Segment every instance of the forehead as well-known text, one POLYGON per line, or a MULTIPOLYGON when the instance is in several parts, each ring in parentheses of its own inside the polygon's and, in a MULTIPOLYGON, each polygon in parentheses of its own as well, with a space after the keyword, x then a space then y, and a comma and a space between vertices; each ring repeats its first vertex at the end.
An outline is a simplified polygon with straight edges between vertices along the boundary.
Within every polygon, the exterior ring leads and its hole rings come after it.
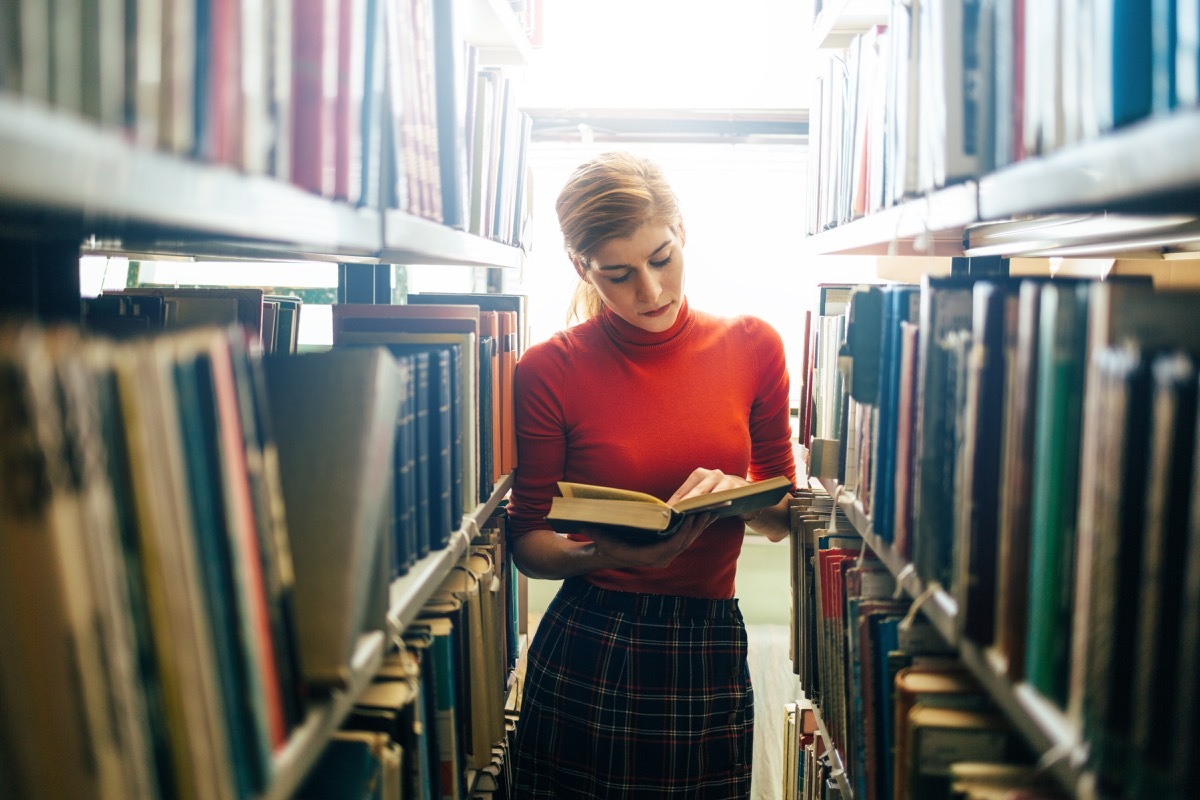
POLYGON ((595 251, 592 261, 597 267, 602 268, 609 265, 624 265, 645 260, 656 253, 663 251, 674 241, 675 235, 670 226, 659 223, 649 223, 642 226, 629 236, 606 240, 595 251))

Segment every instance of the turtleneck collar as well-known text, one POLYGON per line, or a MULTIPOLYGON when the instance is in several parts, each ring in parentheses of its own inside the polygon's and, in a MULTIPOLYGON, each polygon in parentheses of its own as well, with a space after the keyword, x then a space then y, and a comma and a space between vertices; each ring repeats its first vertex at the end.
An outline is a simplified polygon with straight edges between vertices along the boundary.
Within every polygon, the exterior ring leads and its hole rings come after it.
POLYGON ((614 342, 623 349, 644 351, 644 348, 664 349, 668 344, 672 347, 685 340, 687 332, 691 330, 695 320, 685 297, 681 299, 679 312, 675 321, 669 329, 659 332, 649 331, 631 324, 606 307, 602 311, 601 322, 605 331, 614 342))

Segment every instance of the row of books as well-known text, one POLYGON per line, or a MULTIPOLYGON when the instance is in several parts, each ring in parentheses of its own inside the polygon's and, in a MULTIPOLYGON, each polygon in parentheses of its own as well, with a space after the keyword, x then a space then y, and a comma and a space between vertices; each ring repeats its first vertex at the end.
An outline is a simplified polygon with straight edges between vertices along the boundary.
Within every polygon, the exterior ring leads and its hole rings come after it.
POLYGON ((813 96, 807 230, 810 235, 947 185, 980 176, 1011 163, 1077 143, 1143 119, 1200 104, 1200 11, 1193 0, 1151 2, 1072 0, 1047 4, 1020 0, 894 0, 888 22, 858 35, 844 51, 823 51, 818 59, 813 96))
POLYGON ((514 727, 514 715, 505 711, 507 685, 515 667, 515 655, 502 636, 517 620, 510 591, 516 576, 505 548, 502 526, 494 523, 485 530, 424 605, 415 621, 404 631, 395 650, 387 654, 371 685, 358 697, 338 731, 334 733, 298 793, 298 797, 406 800, 428 800, 483 796, 490 792, 506 797, 509 740, 514 727))
MULTIPOLYGON (((511 381, 519 351, 523 297, 494 295, 481 299, 463 295, 412 295, 408 306, 335 306, 337 344, 386 344, 404 366, 401 411, 397 425, 392 556, 392 577, 401 575, 432 550, 444 548, 466 514, 488 498, 496 482, 515 468, 515 434, 512 422, 511 381), (489 304, 488 311, 472 305, 447 311, 439 307, 447 302, 489 304), (345 322, 365 315, 393 321, 375 323, 345 322), (447 313, 457 314, 458 323, 442 320, 447 313), (436 344, 425 340, 428 333, 438 333, 436 344), (351 332, 355 325, 373 330, 351 332)), ((111 291, 83 301, 83 323, 89 331, 117 336, 143 335, 155 331, 211 325, 235 325, 266 354, 295 353, 301 300, 269 294, 258 288, 138 288, 111 291)), ((296 367, 296 380, 311 381, 312 367, 296 367)), ((320 387, 295 386, 297 392, 320 387)))
POLYGON ((205 326, 239 326, 246 336, 267 354, 297 352, 302 301, 298 296, 271 294, 260 288, 160 287, 142 287, 108 290, 95 297, 82 298, 81 323, 87 331, 116 338, 147 335, 164 330, 205 326))
MULTIPOLYGON (((0 485, 2 624, 7 641, 0 655, 3 693, 4 797, 247 797, 270 784, 274 758, 300 723, 320 677, 316 667, 339 659, 338 642, 320 639, 326 624, 309 612, 313 542, 284 515, 286 458, 275 449, 261 363, 236 329, 200 328, 125 341, 80 336, 78 329, 8 321, 0 338, 0 362, 6 385, 0 450, 9 466, 0 485)), ((367 621, 329 596, 315 603, 324 616, 344 615, 338 624, 358 632, 367 621)), ((352 584, 338 559, 315 565, 331 580, 352 584)), ((340 541, 375 551, 368 531, 346 530, 340 541)))
POLYGON ((385 114, 384 131, 391 148, 387 151, 384 205, 508 244, 519 245, 526 212, 526 153, 532 127, 531 117, 519 109, 515 81, 500 68, 480 64, 480 49, 462 38, 461 3, 426 0, 383 1, 382 26, 388 71, 376 85, 375 112, 369 98, 364 107, 364 120, 370 113, 385 114))
POLYGON ((898 597, 896 578, 853 529, 838 523, 840 511, 826 492, 809 490, 793 506, 792 576, 794 605, 793 665, 805 695, 798 707, 797 737, 785 752, 786 797, 843 797, 916 800, 971 797, 1016 797, 1055 800, 1066 797, 1041 771, 1035 755, 929 620, 920 616, 910 600, 898 597))
POLYGON ((511 81, 499 69, 478 64, 478 49, 464 39, 460 0, 276 0, 265 4, 234 0, 139 0, 135 4, 104 0, 70 0, 64 3, 22 3, 0 36, 0 92, 92 120, 145 147, 286 181, 316 194, 374 208, 393 208, 508 243, 518 242, 524 213, 525 153, 531 122, 517 107, 511 81))
MULTIPOLYGON (((393 549, 413 544, 395 533, 397 511, 428 500, 400 481, 396 453, 415 455, 415 441, 397 435, 415 415, 415 359, 398 357, 385 347, 345 346, 318 353, 264 355, 239 325, 167 328, 155 335, 118 338, 12 320, 0 335, 0 362, 6 385, 0 448, 10 466, 0 489, 4 629, 12 636, 0 657, 4 711, 2 737, 8 743, 0 776, 4 796, 250 797, 270 788, 278 756, 315 702, 350 684, 354 654, 363 632, 387 629, 389 582, 399 569, 393 549)), ((498 447, 470 452, 471 492, 488 491, 513 451, 498 447)), ((488 421, 495 406, 487 379, 502 372, 497 355, 464 381, 472 398, 483 385, 488 421)), ((507 662, 516 658, 512 624, 487 624, 507 662)), ((463 510, 478 507, 474 494, 462 500, 463 510)), ((402 556, 410 566, 420 557, 409 550, 402 556)), ((483 416, 462 421, 483 428, 483 416)))
POLYGON ((830 757, 832 748, 817 722, 813 705, 806 699, 784 703, 784 733, 782 771, 783 790, 782 797, 786 800, 842 800, 839 787, 832 775, 833 768, 830 757))
POLYGON ((1194 519, 1195 366, 1200 344, 1193 321, 1200 308, 1200 293, 1154 288, 1147 280, 1113 277, 1104 280, 925 277, 920 285, 863 286, 851 290, 841 364, 847 386, 836 458, 816 466, 841 487, 870 522, 872 533, 952 608, 954 635, 986 651, 998 675, 1050 702, 1090 752, 1089 767, 1107 791, 1181 797, 1195 779, 1196 701, 1188 678, 1200 653, 1193 585, 1199 575, 1200 528, 1194 519))
POLYGON ((333 306, 333 348, 384 348, 398 360, 410 364, 413 384, 410 400, 402 410, 396 454, 396 514, 395 573, 400 574, 430 550, 443 548, 463 515, 490 496, 497 481, 517 467, 512 383, 520 348, 519 330, 524 323, 523 298, 517 295, 412 295, 404 305, 338 304, 333 306))

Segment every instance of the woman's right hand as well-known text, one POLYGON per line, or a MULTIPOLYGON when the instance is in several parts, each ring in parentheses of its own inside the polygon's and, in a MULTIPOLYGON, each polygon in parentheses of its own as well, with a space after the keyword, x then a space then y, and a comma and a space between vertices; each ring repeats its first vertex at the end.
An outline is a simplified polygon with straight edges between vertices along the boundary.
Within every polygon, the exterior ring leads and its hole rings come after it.
POLYGON ((676 557, 687 549, 695 540, 717 517, 711 514, 697 514, 686 519, 674 535, 662 541, 651 543, 631 542, 619 536, 608 533, 601 529, 590 529, 580 532, 592 539, 598 569, 641 568, 662 568, 668 566, 676 557))

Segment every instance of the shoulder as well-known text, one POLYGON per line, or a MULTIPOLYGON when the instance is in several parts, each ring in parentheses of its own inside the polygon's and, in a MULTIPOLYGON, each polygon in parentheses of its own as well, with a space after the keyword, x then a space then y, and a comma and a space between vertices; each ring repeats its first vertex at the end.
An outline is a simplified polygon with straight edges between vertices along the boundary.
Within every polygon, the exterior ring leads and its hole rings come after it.
POLYGON ((532 344, 522 353, 518 362, 518 372, 524 371, 527 376, 533 373, 543 375, 556 373, 565 370, 573 363, 579 363, 578 358, 594 347, 594 325, 586 322, 568 329, 556 332, 546 339, 532 344))
POLYGON ((742 337, 752 343, 761 346, 778 346, 782 349, 782 338, 776 329, 764 319, 751 315, 742 315, 723 317, 701 312, 695 312, 698 324, 711 332, 742 337))

